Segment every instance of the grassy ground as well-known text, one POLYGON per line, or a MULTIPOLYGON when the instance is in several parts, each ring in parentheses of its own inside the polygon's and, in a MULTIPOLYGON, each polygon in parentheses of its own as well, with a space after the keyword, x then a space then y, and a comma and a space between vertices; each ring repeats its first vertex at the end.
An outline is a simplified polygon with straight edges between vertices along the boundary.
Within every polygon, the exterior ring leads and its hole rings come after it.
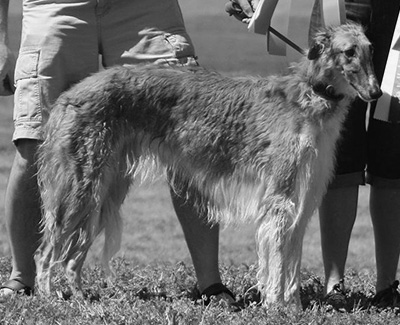
MULTIPOLYGON (((254 284, 255 270, 254 266, 241 265, 240 267, 226 265, 220 268, 225 282, 238 296, 239 305, 243 308, 238 311, 232 311, 223 303, 214 302, 208 306, 204 306, 203 302, 194 288, 195 278, 193 267, 184 263, 159 263, 144 267, 138 267, 123 259, 118 259, 113 262, 117 277, 110 283, 104 281, 101 269, 95 266, 90 266, 84 269, 84 298, 70 295, 64 280, 57 271, 55 278, 56 283, 51 296, 36 295, 32 297, 17 297, 0 305, 0 314, 1 324, 159 324, 173 325, 204 324, 278 324, 282 325, 311 324, 378 324, 392 325, 398 324, 397 310, 388 310, 380 311, 370 306, 369 300, 371 296, 371 275, 354 273, 348 275, 346 280, 351 284, 348 294, 348 312, 337 312, 323 302, 321 278, 307 272, 302 273, 302 284, 301 297, 303 309, 297 310, 290 307, 284 308, 262 308, 257 305, 257 301, 244 295, 248 288, 254 284)), ((0 272, 9 267, 9 259, 0 259, 0 272)))
MULTIPOLYGON (((117 261, 117 279, 114 287, 106 287, 101 279, 96 257, 101 248, 101 240, 95 244, 85 271, 87 279, 85 283, 86 288, 94 292, 92 302, 77 299, 66 302, 56 296, 48 298, 38 297, 19 300, 0 306, 0 323, 5 324, 127 324, 133 323, 139 324, 253 324, 264 323, 267 318, 270 324, 338 324, 393 324, 398 323, 393 313, 357 312, 349 314, 326 313, 324 308, 318 308, 322 270, 318 218, 314 217, 305 236, 303 271, 303 288, 312 288, 310 292, 303 293, 303 299, 317 302, 308 304, 306 312, 295 313, 285 310, 263 310, 259 308, 251 308, 235 315, 219 307, 206 308, 193 302, 190 290, 195 281, 188 252, 184 242, 183 235, 173 211, 166 184, 160 183, 134 190, 122 208, 125 221, 123 245, 117 261), (140 291, 145 287, 150 288, 149 296, 140 291), (167 299, 160 297, 160 292, 167 292, 167 299)), ((263 75, 278 71, 285 65, 281 58, 268 57, 265 52, 264 38, 248 34, 243 25, 222 13, 224 1, 204 0, 183 0, 182 7, 188 29, 196 46, 201 64, 228 74, 246 73, 263 75)), ((348 277, 353 296, 360 292, 364 300, 373 292, 374 275, 373 238, 368 210, 368 186, 361 189, 357 222, 352 237, 348 260, 348 277)), ((253 228, 250 224, 235 228, 228 228, 222 232, 220 254, 225 281, 239 294, 254 281, 254 264, 256 260, 253 228)), ((0 197, 3 198, 14 151, 10 140, 12 132, 12 98, 1 98, 0 103, 0 197)), ((7 279, 10 270, 8 238, 5 231, 4 204, 0 199, 0 257, 0 281, 7 279)), ((14 15, 10 21, 12 34, 17 35, 19 31, 18 1, 12 0, 11 4, 14 15)), ((11 44, 14 49, 18 49, 18 40, 14 37, 11 44)))

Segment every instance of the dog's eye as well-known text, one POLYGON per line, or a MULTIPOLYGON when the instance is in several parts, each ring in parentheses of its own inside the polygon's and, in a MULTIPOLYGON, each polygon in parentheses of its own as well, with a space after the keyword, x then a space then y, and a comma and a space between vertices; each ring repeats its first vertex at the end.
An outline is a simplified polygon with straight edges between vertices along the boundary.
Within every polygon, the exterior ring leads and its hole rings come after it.
POLYGON ((351 58, 355 56, 356 52, 354 48, 350 48, 352 49, 349 49, 342 52, 344 53, 346 57, 351 58))

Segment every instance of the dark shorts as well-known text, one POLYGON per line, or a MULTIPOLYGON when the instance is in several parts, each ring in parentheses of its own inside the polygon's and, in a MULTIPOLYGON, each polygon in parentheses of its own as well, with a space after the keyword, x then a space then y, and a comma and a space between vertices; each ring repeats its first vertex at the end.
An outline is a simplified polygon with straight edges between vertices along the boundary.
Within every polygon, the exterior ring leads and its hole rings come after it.
MULTIPOLYGON (((393 123, 377 120, 372 117, 376 105, 372 104, 370 109, 367 109, 367 104, 358 99, 353 104, 344 125, 342 136, 338 143, 336 159, 337 159, 335 176, 330 186, 332 188, 365 184, 365 182, 375 186, 388 187, 400 187, 400 123, 393 123)), ((382 80, 393 32, 399 12, 400 4, 398 0, 383 1, 372 0, 372 18, 370 26, 368 26, 367 33, 374 47, 374 64, 377 77, 382 80)))

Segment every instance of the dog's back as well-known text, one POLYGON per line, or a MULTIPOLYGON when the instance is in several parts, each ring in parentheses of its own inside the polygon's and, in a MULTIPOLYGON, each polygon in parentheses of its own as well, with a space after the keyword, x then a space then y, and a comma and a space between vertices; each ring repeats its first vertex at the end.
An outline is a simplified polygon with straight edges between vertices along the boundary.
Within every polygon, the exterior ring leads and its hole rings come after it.
MULTIPOLYGON (((115 67, 89 78, 62 95, 54 109, 48 125, 46 138, 59 141, 58 148, 74 153, 74 158, 80 161, 96 149, 96 144, 114 147, 120 142, 122 136, 127 143, 137 136, 149 135, 151 141, 161 139, 163 144, 181 156, 188 156, 190 163, 188 167, 206 169, 215 175, 226 174, 249 164, 249 159, 263 156, 262 152, 266 150, 279 154, 280 150, 285 147, 284 143, 296 141, 295 137, 303 131, 305 125, 318 124, 323 120, 324 110, 312 111, 311 107, 322 106, 317 100, 324 101, 302 93, 303 88, 309 89, 306 81, 291 75, 287 77, 253 78, 229 78, 200 68, 191 70, 174 68, 156 68, 152 65, 141 67, 115 67), (59 136, 55 137, 50 132, 57 132, 59 136), (132 139, 125 139, 128 134, 132 139), (93 142, 87 141, 88 136, 93 142)), ((107 160, 108 151, 104 150, 102 160, 98 156, 88 170, 95 170, 107 160)), ((334 113, 344 116, 344 108, 334 113)), ((331 107, 325 111, 332 111, 331 107)))

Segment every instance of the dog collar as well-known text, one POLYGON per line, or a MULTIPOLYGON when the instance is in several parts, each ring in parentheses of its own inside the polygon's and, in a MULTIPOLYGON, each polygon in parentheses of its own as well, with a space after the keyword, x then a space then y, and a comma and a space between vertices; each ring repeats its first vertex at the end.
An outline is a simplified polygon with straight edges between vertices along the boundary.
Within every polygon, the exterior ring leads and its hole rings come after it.
POLYGON ((327 85, 323 83, 318 83, 316 84, 311 86, 314 92, 319 96, 327 100, 332 101, 339 101, 343 99, 345 95, 341 94, 336 94, 335 89, 332 85, 327 85))

